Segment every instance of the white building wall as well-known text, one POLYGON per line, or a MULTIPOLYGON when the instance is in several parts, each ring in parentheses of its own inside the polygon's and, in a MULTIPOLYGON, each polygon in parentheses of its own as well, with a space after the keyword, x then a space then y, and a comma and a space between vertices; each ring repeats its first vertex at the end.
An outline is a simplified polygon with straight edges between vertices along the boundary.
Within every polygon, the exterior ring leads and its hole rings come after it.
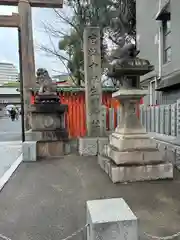
POLYGON ((18 71, 15 66, 11 63, 6 63, 0 62, 0 84, 4 84, 3 83, 12 81, 14 82, 18 80, 18 71))

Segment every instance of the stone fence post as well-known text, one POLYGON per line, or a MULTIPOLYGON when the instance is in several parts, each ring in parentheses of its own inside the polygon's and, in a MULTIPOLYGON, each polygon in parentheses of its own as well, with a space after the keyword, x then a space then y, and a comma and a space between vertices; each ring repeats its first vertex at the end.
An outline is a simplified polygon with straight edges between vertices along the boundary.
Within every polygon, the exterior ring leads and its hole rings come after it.
POLYGON ((172 104, 171 107, 171 134, 172 136, 176 136, 176 123, 177 119, 176 115, 177 109, 177 104, 175 103, 176 104, 172 104))
POLYGON ((161 122, 160 127, 160 133, 163 134, 164 134, 165 130, 164 116, 165 115, 164 106, 165 105, 161 105, 160 108, 160 124, 161 122))
POLYGON ((87 232, 87 240, 111 240, 109 239, 118 240, 139 240, 138 233, 138 222, 137 218, 126 203, 122 198, 115 198, 113 199, 107 199, 87 201, 87 225, 88 223, 87 232))
POLYGON ((177 133, 177 137, 180 137, 180 99, 178 99, 177 102, 177 131, 176 129, 177 133))
POLYGON ((147 122, 147 128, 146 128, 149 133, 151 130, 151 108, 149 105, 147 108, 147 120, 146 118, 147 122))
POLYGON ((164 114, 165 129, 165 132, 163 132, 167 135, 170 135, 171 133, 171 128, 170 130, 171 126, 171 105, 165 105, 164 112, 165 116, 164 114))
POLYGON ((160 133, 160 108, 161 107, 157 106, 155 108, 155 132, 160 133))

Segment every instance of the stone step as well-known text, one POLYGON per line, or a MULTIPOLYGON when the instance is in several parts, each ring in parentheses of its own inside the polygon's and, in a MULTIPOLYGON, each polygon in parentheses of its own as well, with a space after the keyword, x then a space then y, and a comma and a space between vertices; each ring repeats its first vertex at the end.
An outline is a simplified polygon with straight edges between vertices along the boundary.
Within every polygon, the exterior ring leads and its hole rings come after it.
POLYGON ((109 137, 109 141, 110 145, 114 146, 120 151, 124 151, 129 149, 152 148, 156 148, 156 141, 148 136, 148 134, 130 134, 128 135, 120 134, 116 132, 113 132, 109 137))
POLYGON ((138 150, 139 149, 131 149, 131 151, 120 151, 116 148, 113 146, 109 145, 105 145, 104 149, 103 154, 109 158, 117 165, 141 165, 154 164, 161 163, 165 162, 165 160, 162 156, 161 152, 158 149, 154 148, 146 148, 138 150))
POLYGON ((168 179, 173 179, 173 167, 172 163, 162 163, 151 165, 131 166, 118 166, 110 159, 106 157, 99 155, 98 156, 98 162, 101 167, 108 175, 112 181, 113 183, 128 182, 132 182, 149 180, 168 179))

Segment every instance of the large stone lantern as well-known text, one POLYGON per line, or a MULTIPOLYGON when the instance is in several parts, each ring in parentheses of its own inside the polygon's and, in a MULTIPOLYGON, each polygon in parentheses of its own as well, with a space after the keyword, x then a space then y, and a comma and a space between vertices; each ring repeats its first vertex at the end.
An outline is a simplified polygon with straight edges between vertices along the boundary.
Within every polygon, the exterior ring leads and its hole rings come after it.
POLYGON ((140 76, 144 75, 153 70, 153 66, 147 60, 136 57, 138 53, 133 44, 128 44, 122 49, 120 57, 112 61, 108 74, 110 77, 120 81, 121 85, 120 89, 112 95, 112 96, 120 101, 121 109, 120 123, 115 130, 109 137, 109 144, 104 147, 103 155, 98 156, 98 161, 100 165, 110 177, 113 182, 125 182, 132 181, 153 180, 158 179, 173 178, 173 165, 165 160, 162 156, 158 149, 157 149, 155 140, 151 139, 145 129, 141 124, 139 118, 137 117, 136 110, 137 104, 143 96, 148 95, 147 91, 140 88, 140 76))

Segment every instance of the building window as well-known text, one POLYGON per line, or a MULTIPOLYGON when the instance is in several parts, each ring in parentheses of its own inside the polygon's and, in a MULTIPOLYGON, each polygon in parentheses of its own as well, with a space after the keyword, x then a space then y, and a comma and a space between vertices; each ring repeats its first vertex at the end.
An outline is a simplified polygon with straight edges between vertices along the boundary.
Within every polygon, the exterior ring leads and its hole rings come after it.
POLYGON ((163 36, 163 63, 165 64, 171 61, 171 39, 170 41, 171 33, 171 21, 164 21, 162 22, 163 36))
POLYGON ((164 63, 167 63, 171 61, 171 47, 168 47, 168 48, 164 50, 164 63))

